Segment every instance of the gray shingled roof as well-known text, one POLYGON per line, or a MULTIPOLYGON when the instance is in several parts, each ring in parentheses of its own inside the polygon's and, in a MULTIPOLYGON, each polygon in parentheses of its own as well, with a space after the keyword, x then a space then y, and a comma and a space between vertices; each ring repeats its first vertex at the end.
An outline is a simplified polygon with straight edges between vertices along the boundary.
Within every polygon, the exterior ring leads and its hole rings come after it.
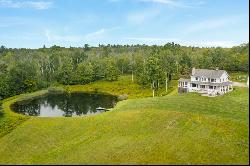
POLYGON ((211 78, 220 78, 223 74, 224 73, 228 74, 227 73, 225 70, 216 70, 200 69, 195 69, 195 70, 192 76, 204 77, 211 78))

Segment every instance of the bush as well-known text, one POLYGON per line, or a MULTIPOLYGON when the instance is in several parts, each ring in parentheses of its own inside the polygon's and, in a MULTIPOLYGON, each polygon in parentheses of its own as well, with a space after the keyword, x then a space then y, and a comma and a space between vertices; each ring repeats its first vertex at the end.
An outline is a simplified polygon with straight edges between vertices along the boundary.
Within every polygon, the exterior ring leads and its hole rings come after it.
POLYGON ((118 97, 118 101, 120 101, 128 99, 128 95, 126 94, 122 94, 124 95, 119 95, 118 97))
POLYGON ((61 87, 49 87, 48 90, 49 93, 63 93, 66 91, 61 87))

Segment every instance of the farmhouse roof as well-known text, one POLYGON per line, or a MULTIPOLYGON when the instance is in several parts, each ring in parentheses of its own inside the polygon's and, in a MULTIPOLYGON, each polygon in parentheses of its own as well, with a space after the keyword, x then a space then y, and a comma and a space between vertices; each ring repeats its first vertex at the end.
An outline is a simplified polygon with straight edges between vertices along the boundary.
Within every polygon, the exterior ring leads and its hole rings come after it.
POLYGON ((192 76, 204 77, 211 78, 220 78, 225 72, 226 74, 228 73, 224 70, 217 70, 201 69, 193 69, 192 74, 192 76))

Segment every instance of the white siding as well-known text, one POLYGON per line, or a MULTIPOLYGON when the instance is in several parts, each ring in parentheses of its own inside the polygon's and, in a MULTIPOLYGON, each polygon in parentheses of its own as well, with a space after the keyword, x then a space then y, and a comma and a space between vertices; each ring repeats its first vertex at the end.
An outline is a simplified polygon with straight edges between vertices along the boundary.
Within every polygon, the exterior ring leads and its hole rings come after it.
POLYGON ((225 73, 220 77, 221 81, 222 82, 227 82, 229 79, 227 73, 225 73))
MULTIPOLYGON (((191 81, 197 81, 195 76, 191 76, 191 81)), ((198 80, 199 80, 199 79, 198 78, 198 80)))

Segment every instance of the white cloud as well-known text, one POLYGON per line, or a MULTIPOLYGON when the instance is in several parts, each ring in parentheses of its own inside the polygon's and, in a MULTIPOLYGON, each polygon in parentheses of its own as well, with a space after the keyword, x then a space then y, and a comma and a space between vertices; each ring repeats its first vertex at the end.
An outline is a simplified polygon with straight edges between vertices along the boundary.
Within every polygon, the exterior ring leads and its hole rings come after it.
POLYGON ((62 35, 52 34, 50 30, 45 30, 45 34, 47 38, 48 41, 50 42, 57 41, 61 41, 74 42, 78 42, 84 39, 84 37, 83 36, 71 35, 62 35))
POLYGON ((103 28, 95 32, 90 33, 86 35, 85 34, 85 39, 90 40, 94 40, 99 38, 103 36, 103 34, 107 31, 103 28))
POLYGON ((52 2, 38 1, 26 1, 18 2, 11 0, 0 0, 0 7, 13 8, 30 8, 38 10, 44 10, 49 8, 52 7, 53 3, 52 2))
POLYGON ((121 27, 112 27, 114 28, 106 29, 103 28, 94 32, 89 33, 85 35, 61 35, 53 34, 50 30, 46 29, 45 31, 45 35, 48 41, 51 42, 56 41, 73 42, 74 42, 91 41, 100 39, 104 37, 106 33, 106 32, 120 28, 121 27))
POLYGON ((206 20, 201 21, 193 24, 185 29, 185 32, 188 33, 196 32, 206 30, 214 29, 223 27, 238 23, 238 22, 242 20, 242 18, 237 16, 233 16, 231 17, 221 18, 217 18, 206 20))

